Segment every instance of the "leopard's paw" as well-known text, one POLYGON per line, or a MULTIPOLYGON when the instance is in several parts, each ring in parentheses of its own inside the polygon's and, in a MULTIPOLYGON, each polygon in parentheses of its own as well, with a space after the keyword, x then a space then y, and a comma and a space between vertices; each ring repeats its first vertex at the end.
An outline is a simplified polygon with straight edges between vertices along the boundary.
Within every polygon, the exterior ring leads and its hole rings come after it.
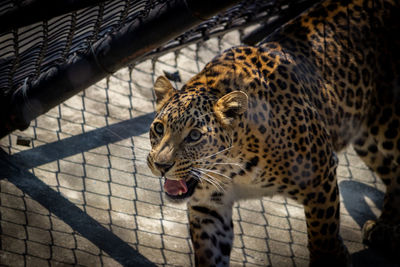
POLYGON ((383 221, 376 221, 368 220, 364 225, 362 230, 363 236, 363 241, 365 244, 386 254, 392 255, 394 256, 400 254, 400 225, 395 225, 387 223, 383 221))

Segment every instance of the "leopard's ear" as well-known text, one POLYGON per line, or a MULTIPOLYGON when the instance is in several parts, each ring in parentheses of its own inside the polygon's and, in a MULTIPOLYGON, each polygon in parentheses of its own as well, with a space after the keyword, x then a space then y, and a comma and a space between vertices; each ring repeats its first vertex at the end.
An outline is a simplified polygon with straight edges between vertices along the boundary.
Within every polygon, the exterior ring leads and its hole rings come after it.
POLYGON ((241 91, 235 91, 225 95, 218 100, 214 107, 214 111, 216 115, 220 122, 226 126, 230 126, 233 122, 235 118, 242 114, 247 110, 248 104, 248 98, 247 94, 241 91))
POLYGON ((164 105, 168 99, 173 93, 175 90, 169 80, 164 76, 159 76, 156 80, 154 84, 154 90, 156 98, 156 109, 158 113, 160 110, 164 105))

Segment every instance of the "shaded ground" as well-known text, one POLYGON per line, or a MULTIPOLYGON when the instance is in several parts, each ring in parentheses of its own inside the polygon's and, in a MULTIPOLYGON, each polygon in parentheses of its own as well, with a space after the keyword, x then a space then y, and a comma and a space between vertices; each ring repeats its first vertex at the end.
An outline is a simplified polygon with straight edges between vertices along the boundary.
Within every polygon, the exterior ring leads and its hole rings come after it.
MULTIPOLYGON (((212 39, 204 43, 191 46, 153 61, 146 61, 130 69, 124 69, 109 78, 98 83, 37 119, 27 131, 14 133, 0 141, 1 146, 5 152, 0 153, 0 172, 1 238, 0 263, 7 266, 130 266, 151 266, 158 265, 193 266, 192 249, 188 234, 186 207, 165 202, 160 179, 153 176, 147 168, 145 158, 149 150, 148 127, 154 114, 154 99, 151 88, 155 78, 164 71, 179 71, 184 82, 203 67, 218 52, 239 43, 239 32, 233 32, 220 39, 212 39), (16 145, 17 136, 28 137, 31 141, 30 147, 16 145)), ((231 266, 307 266, 308 258, 306 229, 302 207, 295 202, 279 197, 239 202, 234 209, 235 240, 231 260, 231 266)), ((361 243, 361 227, 366 219, 372 219, 379 215, 382 201, 384 186, 357 157, 350 147, 346 152, 339 155, 340 165, 338 170, 342 201, 342 236, 354 259, 354 266, 396 266, 368 249, 361 243)))

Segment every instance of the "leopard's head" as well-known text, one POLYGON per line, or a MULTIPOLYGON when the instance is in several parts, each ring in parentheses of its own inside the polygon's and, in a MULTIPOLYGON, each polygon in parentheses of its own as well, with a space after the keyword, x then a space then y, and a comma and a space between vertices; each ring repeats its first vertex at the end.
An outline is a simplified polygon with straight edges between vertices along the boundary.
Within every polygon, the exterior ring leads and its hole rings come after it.
POLYGON ((175 200, 185 199, 193 195, 196 190, 210 187, 214 187, 221 191, 229 178, 225 175, 218 174, 220 169, 230 167, 222 165, 230 156, 235 130, 234 126, 237 119, 247 108, 247 96, 244 92, 236 91, 227 94, 219 98, 209 93, 205 88, 205 83, 199 82, 189 82, 180 90, 174 89, 168 79, 162 76, 155 81, 154 90, 156 98, 156 116, 150 128, 151 150, 147 159, 147 163, 153 174, 164 178, 164 188, 166 195, 175 200))

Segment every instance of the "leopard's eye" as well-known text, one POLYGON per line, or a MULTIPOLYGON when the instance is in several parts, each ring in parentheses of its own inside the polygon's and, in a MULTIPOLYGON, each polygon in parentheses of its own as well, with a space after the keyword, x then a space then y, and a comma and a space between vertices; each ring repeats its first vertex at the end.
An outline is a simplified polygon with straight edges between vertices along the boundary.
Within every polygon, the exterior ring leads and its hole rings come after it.
POLYGON ((193 142, 197 141, 201 138, 202 134, 199 130, 194 129, 192 130, 191 130, 187 138, 189 142, 193 142))
POLYGON ((162 135, 163 135, 164 131, 164 127, 162 123, 158 122, 154 124, 154 129, 157 134, 162 135))

